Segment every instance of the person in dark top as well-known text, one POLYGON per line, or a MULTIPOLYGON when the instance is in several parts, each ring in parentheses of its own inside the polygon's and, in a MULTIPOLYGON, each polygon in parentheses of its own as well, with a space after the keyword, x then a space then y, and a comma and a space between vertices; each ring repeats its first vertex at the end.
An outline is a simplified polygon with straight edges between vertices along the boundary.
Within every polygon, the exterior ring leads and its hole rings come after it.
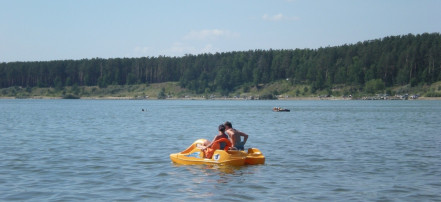
MULTIPOLYGON (((222 124, 218 126, 218 129, 219 133, 218 133, 207 147, 211 147, 213 143, 217 140, 221 139, 222 138, 226 138, 226 139, 230 138, 225 134, 225 129, 226 129, 224 125, 222 124)), ((220 148, 221 149, 223 149, 225 146, 222 142, 220 148)))
MULTIPOLYGON (((218 126, 218 130, 219 132, 214 138, 211 142, 207 140, 204 141, 203 144, 198 144, 197 147, 202 150, 204 151, 208 148, 212 148, 211 147, 215 141, 224 138, 229 139, 229 138, 225 133, 225 126, 222 124, 218 126)), ((226 144, 221 142, 220 149, 224 149, 225 145, 226 144)))

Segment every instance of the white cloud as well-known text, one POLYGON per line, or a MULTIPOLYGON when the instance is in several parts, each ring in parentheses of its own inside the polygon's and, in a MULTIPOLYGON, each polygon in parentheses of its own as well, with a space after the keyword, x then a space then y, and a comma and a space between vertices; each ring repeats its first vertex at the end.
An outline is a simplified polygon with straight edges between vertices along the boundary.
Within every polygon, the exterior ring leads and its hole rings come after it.
POLYGON ((235 38, 239 36, 239 34, 228 30, 214 29, 207 29, 203 30, 195 31, 194 30, 190 32, 186 35, 184 37, 185 40, 212 40, 222 38, 235 38))
POLYGON ((212 44, 206 44, 198 46, 189 45, 184 43, 176 42, 178 43, 175 43, 168 49, 164 51, 164 54, 167 55, 182 56, 186 54, 196 54, 209 53, 213 53, 218 51, 220 50, 215 49, 212 44))
POLYGON ((214 48, 213 50, 213 45, 211 44, 206 44, 205 47, 204 46, 201 50, 201 53, 204 53, 215 52, 214 48))
POLYGON ((263 20, 268 21, 296 21, 300 19, 297 17, 293 17, 285 16, 281 13, 278 14, 274 15, 271 16, 267 14, 264 14, 262 17, 263 20))
POLYGON ((191 53, 195 51, 196 50, 193 46, 189 46, 183 43, 177 42, 178 43, 174 43, 170 49, 170 53, 171 52, 175 54, 179 54, 177 55, 182 54, 191 53))

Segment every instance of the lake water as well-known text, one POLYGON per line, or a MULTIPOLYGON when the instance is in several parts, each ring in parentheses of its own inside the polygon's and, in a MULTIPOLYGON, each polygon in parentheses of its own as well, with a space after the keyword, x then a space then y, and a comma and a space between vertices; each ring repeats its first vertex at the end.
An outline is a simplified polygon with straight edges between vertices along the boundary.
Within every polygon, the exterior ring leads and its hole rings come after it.
POLYGON ((344 201, 348 200, 435 201, 441 199, 441 101, 210 101, 170 100, 160 101, 122 100, 0 100, 0 201, 17 200, 57 201, 74 200, 106 201, 115 200, 201 200, 205 201, 236 200, 344 201), (227 120, 231 121, 234 127, 247 133, 250 137, 246 146, 259 148, 267 158, 264 165, 238 167, 182 166, 172 164, 168 155, 183 150, 198 138, 212 139, 217 132, 217 126, 227 120), (271 109, 276 106, 291 109, 291 112, 275 113, 271 109))

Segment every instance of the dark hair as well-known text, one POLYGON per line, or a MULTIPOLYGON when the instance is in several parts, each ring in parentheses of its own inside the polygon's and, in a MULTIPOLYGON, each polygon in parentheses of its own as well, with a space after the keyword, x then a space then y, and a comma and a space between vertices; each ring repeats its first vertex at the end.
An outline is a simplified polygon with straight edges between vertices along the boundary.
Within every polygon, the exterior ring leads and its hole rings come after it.
POLYGON ((222 124, 218 126, 219 131, 224 132, 225 130, 225 126, 222 124))
POLYGON ((224 123, 224 125, 230 127, 228 128, 232 128, 232 126, 231 122, 227 121, 224 123))

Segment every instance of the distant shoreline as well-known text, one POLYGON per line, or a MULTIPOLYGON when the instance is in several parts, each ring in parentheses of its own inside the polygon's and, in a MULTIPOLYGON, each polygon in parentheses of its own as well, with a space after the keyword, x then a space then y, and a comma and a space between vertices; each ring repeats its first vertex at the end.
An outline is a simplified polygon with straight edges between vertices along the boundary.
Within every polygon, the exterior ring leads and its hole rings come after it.
MULTIPOLYGON (((244 101, 253 99, 235 98, 225 98, 221 97, 212 99, 207 99, 200 97, 177 98, 172 98, 162 99, 152 98, 142 99, 131 97, 115 97, 110 96, 106 97, 81 97, 78 99, 85 100, 230 100, 228 101, 237 100, 242 100, 244 101)), ((288 98, 283 98, 275 99, 274 101, 278 100, 283 101, 281 100, 288 101, 309 101, 326 100, 341 101, 354 100, 354 101, 363 99, 353 99, 338 97, 329 97, 325 98, 315 97, 290 97, 288 98)), ((20 99, 41 100, 51 100, 64 99, 60 97, 38 96, 31 97, 20 98, 14 97, 0 97, 1 100, 11 100, 15 99, 22 100, 20 99)), ((420 100, 441 100, 441 97, 420 97, 417 99, 408 99, 413 101, 420 100)), ((258 98, 253 100, 259 100, 258 98)), ((263 100, 265 99, 260 99, 263 100)), ((375 100, 378 101, 380 100, 375 100)))
POLYGON ((383 90, 380 94, 367 93, 362 91, 354 90, 355 86, 338 86, 332 89, 311 91, 312 87, 308 85, 293 85, 285 80, 280 81, 257 87, 247 88, 239 88, 225 96, 219 92, 196 93, 187 89, 181 87, 178 82, 155 83, 147 85, 146 84, 126 85, 111 85, 104 88, 97 86, 72 86, 59 89, 51 87, 37 87, 27 88, 19 86, 1 89, 0 95, 0 99, 77 99, 100 100, 160 100, 157 98, 163 98, 166 100, 274 100, 359 100, 399 100, 417 98, 417 100, 441 100, 441 81, 428 86, 422 86, 413 88, 408 85, 391 87, 387 90, 383 90))

